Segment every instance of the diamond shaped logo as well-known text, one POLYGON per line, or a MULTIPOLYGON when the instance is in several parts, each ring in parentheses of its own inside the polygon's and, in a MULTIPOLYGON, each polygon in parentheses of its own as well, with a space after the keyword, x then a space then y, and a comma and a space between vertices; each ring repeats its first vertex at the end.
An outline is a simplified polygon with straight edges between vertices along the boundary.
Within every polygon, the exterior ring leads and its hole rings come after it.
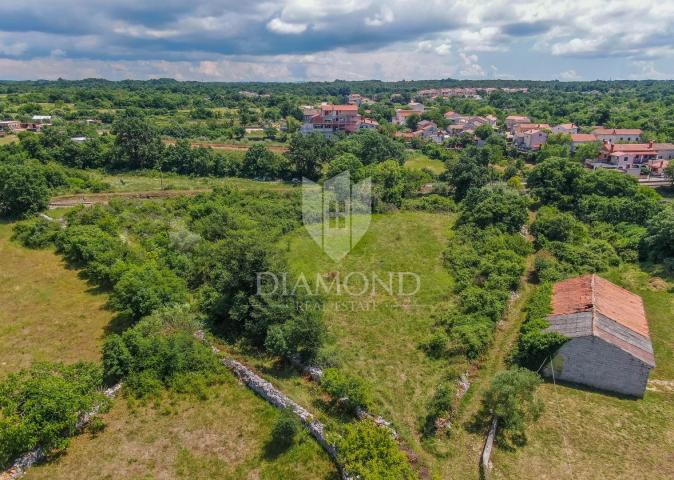
POLYGON ((344 258, 356 245, 368 230, 371 220, 371 182, 370 178, 364 180, 357 184, 352 184, 349 171, 345 171, 329 179, 321 185, 305 178, 302 182, 302 209, 304 226, 314 240, 330 258, 337 262, 344 258))

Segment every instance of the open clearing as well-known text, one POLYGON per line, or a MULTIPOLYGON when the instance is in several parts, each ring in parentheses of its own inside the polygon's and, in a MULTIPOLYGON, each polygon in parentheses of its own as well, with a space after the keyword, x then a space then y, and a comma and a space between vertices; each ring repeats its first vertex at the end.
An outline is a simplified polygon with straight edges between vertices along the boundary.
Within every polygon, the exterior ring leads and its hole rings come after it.
POLYGON ((425 155, 419 152, 414 152, 405 162, 405 167, 412 169, 420 170, 425 168, 428 169, 437 175, 442 174, 445 170, 445 166, 443 162, 439 160, 432 159, 425 155))
POLYGON ((99 360, 100 348, 106 330, 114 315, 104 307, 108 297, 98 292, 78 276, 78 272, 66 268, 60 257, 50 250, 28 250, 10 240, 14 224, 4 222, 0 224, 0 257, 2 261, 0 272, 0 368, 2 374, 27 367, 34 361, 54 361, 99 360))
POLYGON ((106 426, 105 430, 95 436, 85 433, 74 438, 66 453, 49 463, 31 469, 24 478, 28 480, 109 479, 223 479, 234 480, 257 479, 296 479, 337 480, 336 469, 315 441, 304 431, 293 446, 286 450, 271 442, 271 430, 280 413, 227 374, 225 384, 209 388, 209 398, 204 401, 169 393, 162 401, 160 406, 142 405, 118 397, 110 413, 103 416, 106 426))
MULTIPOLYGON (((420 462, 435 471, 443 471, 442 445, 435 445, 432 452, 424 449, 418 430, 427 411, 427 405, 437 386, 446 377, 447 361, 433 360, 419 349, 419 343, 427 338, 433 324, 433 309, 451 297, 451 277, 442 264, 441 256, 446 246, 447 234, 453 219, 451 215, 410 212, 400 212, 386 215, 374 215, 369 230, 357 245, 341 262, 336 264, 325 255, 304 229, 295 232, 282 241, 286 246, 292 270, 297 273, 303 272, 310 281, 320 275, 337 272, 342 280, 351 272, 362 272, 368 276, 374 273, 385 279, 388 272, 413 272, 420 275, 420 291, 409 298, 392 296, 380 290, 374 295, 369 294, 353 298, 332 293, 328 296, 325 308, 325 322, 332 337, 342 355, 342 368, 365 378, 373 385, 375 400, 373 412, 393 421, 403 439, 420 457, 420 462)), ((302 381, 292 378, 276 378, 276 382, 306 403, 308 392, 297 392, 303 388, 302 381)))

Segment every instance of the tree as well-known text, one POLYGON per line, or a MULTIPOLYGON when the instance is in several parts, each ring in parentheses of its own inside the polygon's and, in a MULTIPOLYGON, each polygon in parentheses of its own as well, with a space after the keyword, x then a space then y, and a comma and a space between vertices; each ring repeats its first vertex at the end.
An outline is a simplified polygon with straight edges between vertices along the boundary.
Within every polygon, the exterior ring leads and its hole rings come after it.
POLYGON ((601 142, 592 142, 590 143, 581 144, 576 146, 573 155, 573 159, 582 164, 586 159, 597 159, 599 156, 601 148, 601 142))
POLYGON ((506 232, 511 233, 518 232, 528 219, 527 202, 526 197, 516 190, 500 183, 486 186, 479 189, 472 189, 463 202, 464 209, 460 219, 461 223, 469 223, 484 228, 492 225, 506 232))
POLYGON ((415 113, 407 117, 405 121, 406 125, 410 130, 415 131, 417 130, 418 124, 420 120, 421 120, 419 115, 415 113))
POLYGON ((298 177, 305 177, 316 182, 320 176, 323 165, 327 164, 334 156, 334 145, 320 133, 313 133, 308 135, 298 134, 293 136, 286 155, 295 173, 298 177))
POLYGON ((652 259, 657 260, 670 259, 674 258, 674 209, 670 207, 665 207, 646 224, 647 233, 643 241, 644 247, 644 253, 652 259))
POLYGON ((343 465, 350 477, 359 478, 366 480, 411 480, 416 478, 405 456, 400 450, 396 442, 388 429, 379 427, 371 419, 348 424, 345 428, 343 434, 335 439, 339 463, 343 465))
POLYGON ((241 175, 248 178, 274 179, 278 177, 282 169, 280 160, 274 153, 270 151, 262 144, 255 144, 248 149, 245 155, 241 169, 241 175))
POLYGON ((114 120, 112 132, 116 135, 115 142, 115 146, 119 162, 124 166, 131 168, 150 168, 156 164, 157 157, 162 154, 162 144, 159 135, 154 127, 142 116, 136 112, 128 111, 114 120))
POLYGON ((529 423, 538 420, 543 410, 544 405, 535 395, 537 387, 543 382, 537 374, 524 368, 512 368, 495 375, 489 388, 485 393, 482 403, 482 415, 486 418, 497 418, 499 426, 499 436, 502 441, 512 440, 516 444, 521 445, 526 442, 526 428, 529 423))
POLYGON ((10 163, 5 165, 0 164, 0 217, 21 218, 40 211, 46 208, 49 200, 49 191, 47 182, 41 168, 30 164, 10 163))
POLYGON ((114 286, 110 301, 113 306, 119 310, 128 312, 135 320, 150 314, 159 307, 184 302, 187 298, 187 289, 183 280, 171 271, 148 262, 143 264, 130 266, 126 272, 122 274, 119 280, 114 286))
POLYGON ((363 166, 362 162, 352 153, 344 153, 339 155, 333 160, 329 164, 325 172, 325 177, 328 179, 333 177, 345 171, 350 172, 350 177, 353 182, 358 182, 360 178, 360 170, 363 166))
POLYGON ((545 160, 536 166, 529 174, 527 180, 527 185, 532 195, 543 205, 552 205, 562 209, 568 209, 572 207, 577 197, 581 180, 588 172, 578 163, 565 158, 557 158, 553 157, 545 160))
POLYGON ((337 142, 336 148, 356 155, 364 165, 368 165, 382 162, 388 160, 397 160, 401 165, 404 161, 404 149, 400 143, 385 135, 373 130, 364 130, 349 136, 337 142))
POLYGON ((350 409, 354 410, 358 408, 362 408, 366 409, 372 404, 372 394, 370 385, 364 379, 347 373, 338 369, 333 368, 325 370, 320 386, 335 400, 342 402, 350 409))
POLYGON ((575 242, 587 237, 587 227, 581 222, 575 218, 572 214, 559 212, 556 208, 545 206, 538 210, 536 218, 531 227, 531 232, 536 238, 536 242, 538 249, 546 241, 575 242))
POLYGON ((478 126, 475 130, 475 135, 482 140, 486 140, 493 135, 494 131, 491 125, 487 124, 485 124, 478 126))
POLYGON ((454 196, 457 201, 462 200, 471 188, 479 188, 496 179, 496 173, 490 165, 490 154, 489 150, 485 148, 479 149, 474 145, 463 150, 462 154, 457 161, 451 161, 447 162, 447 170, 446 174, 447 178, 454 188, 454 196))

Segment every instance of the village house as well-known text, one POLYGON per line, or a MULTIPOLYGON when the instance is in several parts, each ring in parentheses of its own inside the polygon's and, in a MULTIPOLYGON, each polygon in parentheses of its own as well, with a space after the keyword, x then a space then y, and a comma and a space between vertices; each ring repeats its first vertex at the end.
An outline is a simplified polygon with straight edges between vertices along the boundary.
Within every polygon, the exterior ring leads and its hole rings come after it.
POLYGON ((52 116, 44 115, 34 115, 32 118, 33 123, 43 124, 46 125, 51 124, 52 116))
POLYGON ((12 131, 16 131, 20 129, 22 124, 18 121, 12 120, 7 120, 5 121, 0 121, 0 130, 12 131))
MULTIPOLYGON (((643 144, 617 144, 604 141, 601 148, 598 160, 599 164, 603 163, 625 171, 633 169, 639 169, 643 166, 648 166, 658 172, 658 165, 654 165, 653 161, 657 160, 657 152, 653 147, 653 143, 643 144)), ((594 164, 595 167, 600 165, 594 164)), ((664 168, 661 164, 660 168, 664 168)))
POLYGON ((651 369, 655 367, 655 360, 643 303, 640 297, 594 274, 582 276, 562 281, 554 285, 551 302, 553 312, 547 317, 550 327, 546 330, 558 333, 568 338, 543 370, 543 374, 556 380, 575 383, 606 391, 637 397, 643 396, 651 369))
POLYGON ((562 124, 556 125, 551 128, 552 133, 559 134, 578 134, 578 126, 572 123, 562 124))
POLYGON ((414 102, 410 102, 408 105, 409 109, 418 113, 419 114, 421 114, 425 112, 425 108, 423 104, 422 103, 414 102))
POLYGON ((546 143, 548 135, 544 130, 536 128, 518 128, 513 135, 513 145, 517 148, 523 151, 538 150, 546 143))
POLYGON ((379 123, 375 120, 368 118, 362 118, 361 122, 359 126, 360 129, 376 129, 379 127, 379 123))
MULTIPOLYGON (((352 133, 358 130, 362 121, 361 117, 358 113, 358 107, 355 105, 341 105, 321 104, 319 114, 311 116, 303 125, 300 131, 305 134, 314 133, 320 133, 327 137, 331 137, 338 133, 352 133)), ((307 113, 305 113, 305 120, 307 117, 307 113)))
POLYGON ((656 151, 658 160, 670 160, 674 159, 674 144, 668 143, 653 143, 653 149, 656 151))
POLYGON ((571 135, 571 140, 570 149, 571 153, 574 153, 578 145, 593 143, 599 141, 595 135, 589 134, 576 133, 571 135))
POLYGON ((596 136, 599 141, 607 141, 612 143, 625 142, 641 142, 642 129, 619 129, 601 128, 597 128, 592 131, 592 134, 596 136))
POLYGON ((417 111, 405 109, 396 109, 394 118, 392 119, 392 123, 403 126, 406 124, 407 118, 413 115, 419 115, 421 114, 417 111))
POLYGON ((508 115, 505 120, 507 130, 513 132, 516 125, 524 123, 530 123, 530 118, 526 116, 516 115, 508 115))

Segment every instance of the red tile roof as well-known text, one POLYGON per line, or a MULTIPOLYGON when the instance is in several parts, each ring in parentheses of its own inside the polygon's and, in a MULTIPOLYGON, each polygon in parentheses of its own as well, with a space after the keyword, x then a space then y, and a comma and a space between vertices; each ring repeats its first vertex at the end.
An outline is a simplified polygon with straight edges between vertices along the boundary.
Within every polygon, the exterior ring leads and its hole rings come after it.
POLYGON ((598 141, 597 137, 593 134, 571 134, 571 141, 574 142, 587 142, 598 141))
POLYGON ((592 312, 593 329, 593 335, 617 346, 649 364, 654 365, 653 353, 643 348, 643 342, 626 340, 625 338, 619 338, 599 326, 595 316, 599 314, 639 335, 650 344, 650 335, 642 298, 622 288, 595 274, 588 274, 579 277, 573 278, 556 283, 553 288, 551 316, 565 315, 583 312, 592 312))
POLYGON ((642 135, 642 129, 618 129, 600 128, 596 128, 592 133, 596 135, 642 135))

